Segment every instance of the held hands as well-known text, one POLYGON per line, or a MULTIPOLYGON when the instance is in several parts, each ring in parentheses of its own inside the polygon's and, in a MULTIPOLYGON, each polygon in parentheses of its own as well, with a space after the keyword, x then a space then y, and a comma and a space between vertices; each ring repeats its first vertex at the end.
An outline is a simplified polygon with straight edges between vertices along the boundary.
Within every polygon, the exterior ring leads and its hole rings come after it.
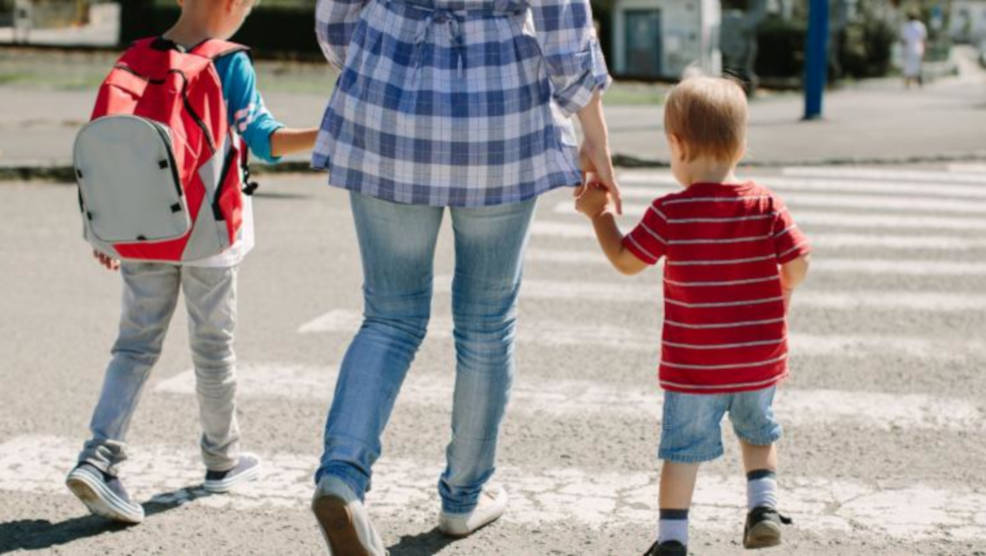
POLYGON ((576 189, 576 198, 580 197, 589 185, 600 187, 607 192, 614 205, 616 214, 622 214, 622 205, 619 187, 616 182, 609 148, 607 144, 597 145, 587 140, 584 140, 579 151, 579 161, 582 171, 583 185, 576 189))
POLYGON ((120 266, 120 261, 102 253, 94 249, 92 253, 97 262, 109 270, 114 271, 118 270, 120 266))
POLYGON ((577 211, 583 213, 591 220, 602 214, 608 209, 613 210, 612 204, 610 200, 610 194, 604 186, 598 183, 590 183, 579 186, 575 191, 575 207, 577 211))

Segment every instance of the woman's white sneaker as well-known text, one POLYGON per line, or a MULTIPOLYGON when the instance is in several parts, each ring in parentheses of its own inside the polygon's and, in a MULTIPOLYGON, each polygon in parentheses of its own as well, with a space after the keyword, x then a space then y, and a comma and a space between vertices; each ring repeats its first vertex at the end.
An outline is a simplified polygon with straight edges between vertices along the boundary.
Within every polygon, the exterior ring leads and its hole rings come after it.
POLYGON ((329 554, 336 556, 386 556, 387 552, 379 535, 374 529, 364 506, 349 486, 337 477, 326 475, 318 482, 311 506, 329 549, 329 554))
POLYGON ((471 512, 463 513, 449 513, 442 511, 440 515, 439 524, 440 531, 446 535, 454 537, 464 537, 469 535, 499 518, 505 511, 508 501, 508 495, 501 486, 484 488, 479 497, 477 505, 471 512))

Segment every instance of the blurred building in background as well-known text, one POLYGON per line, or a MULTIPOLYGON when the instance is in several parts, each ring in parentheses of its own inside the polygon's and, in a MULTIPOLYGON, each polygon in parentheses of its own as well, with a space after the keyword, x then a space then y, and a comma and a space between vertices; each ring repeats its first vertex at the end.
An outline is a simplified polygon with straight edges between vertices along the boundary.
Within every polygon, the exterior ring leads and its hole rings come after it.
POLYGON ((952 0, 949 33, 955 41, 970 43, 979 43, 986 40, 986 0, 952 0))
MULTIPOLYGON (((776 88, 799 88, 802 79, 809 0, 592 0, 599 36, 610 67, 615 77, 648 80, 676 80, 692 64, 710 73, 726 72, 743 80, 751 93, 760 84, 776 88)), ((929 29, 928 62, 947 64, 952 39, 977 43, 986 39, 986 0, 830 0, 829 81, 844 78, 862 79, 887 75, 894 70, 904 12, 917 9, 929 29)), ((172 24, 180 11, 175 0, 0 0, 0 43, 75 46, 117 47, 138 38, 154 34, 172 24)), ((271 56, 322 61, 312 28, 313 0, 263 0, 234 39, 251 45, 257 57, 271 56)))
POLYGON ((719 38, 721 11, 719 0, 615 0, 611 7, 610 66, 615 74, 628 77, 677 79, 687 67, 695 63, 707 72, 719 74, 721 68, 719 38))

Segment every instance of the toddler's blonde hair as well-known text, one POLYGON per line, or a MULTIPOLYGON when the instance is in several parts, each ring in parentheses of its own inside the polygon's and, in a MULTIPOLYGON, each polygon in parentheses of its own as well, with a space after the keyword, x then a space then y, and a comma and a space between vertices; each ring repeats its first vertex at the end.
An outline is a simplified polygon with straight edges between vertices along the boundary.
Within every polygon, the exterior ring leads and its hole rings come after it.
POLYGON ((666 132, 675 135, 687 145, 690 159, 706 156, 722 161, 736 162, 745 150, 748 107, 745 93, 739 84, 729 79, 699 75, 686 77, 671 90, 665 101, 664 123, 666 132))

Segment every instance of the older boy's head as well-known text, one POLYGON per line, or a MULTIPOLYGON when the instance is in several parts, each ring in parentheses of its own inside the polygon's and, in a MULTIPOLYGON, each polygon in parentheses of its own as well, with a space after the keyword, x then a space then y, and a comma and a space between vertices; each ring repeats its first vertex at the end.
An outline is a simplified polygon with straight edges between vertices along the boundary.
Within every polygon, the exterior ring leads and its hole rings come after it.
POLYGON ((665 102, 664 125, 671 142, 684 154, 685 161, 707 158, 724 163, 737 163, 745 151, 748 110, 746 97, 740 85, 728 79, 704 76, 685 78, 671 90, 665 102))
POLYGON ((177 0, 178 5, 182 8, 182 19, 194 23, 196 29, 204 28, 212 38, 227 39, 237 31, 254 6, 260 1, 258 0, 177 0))

